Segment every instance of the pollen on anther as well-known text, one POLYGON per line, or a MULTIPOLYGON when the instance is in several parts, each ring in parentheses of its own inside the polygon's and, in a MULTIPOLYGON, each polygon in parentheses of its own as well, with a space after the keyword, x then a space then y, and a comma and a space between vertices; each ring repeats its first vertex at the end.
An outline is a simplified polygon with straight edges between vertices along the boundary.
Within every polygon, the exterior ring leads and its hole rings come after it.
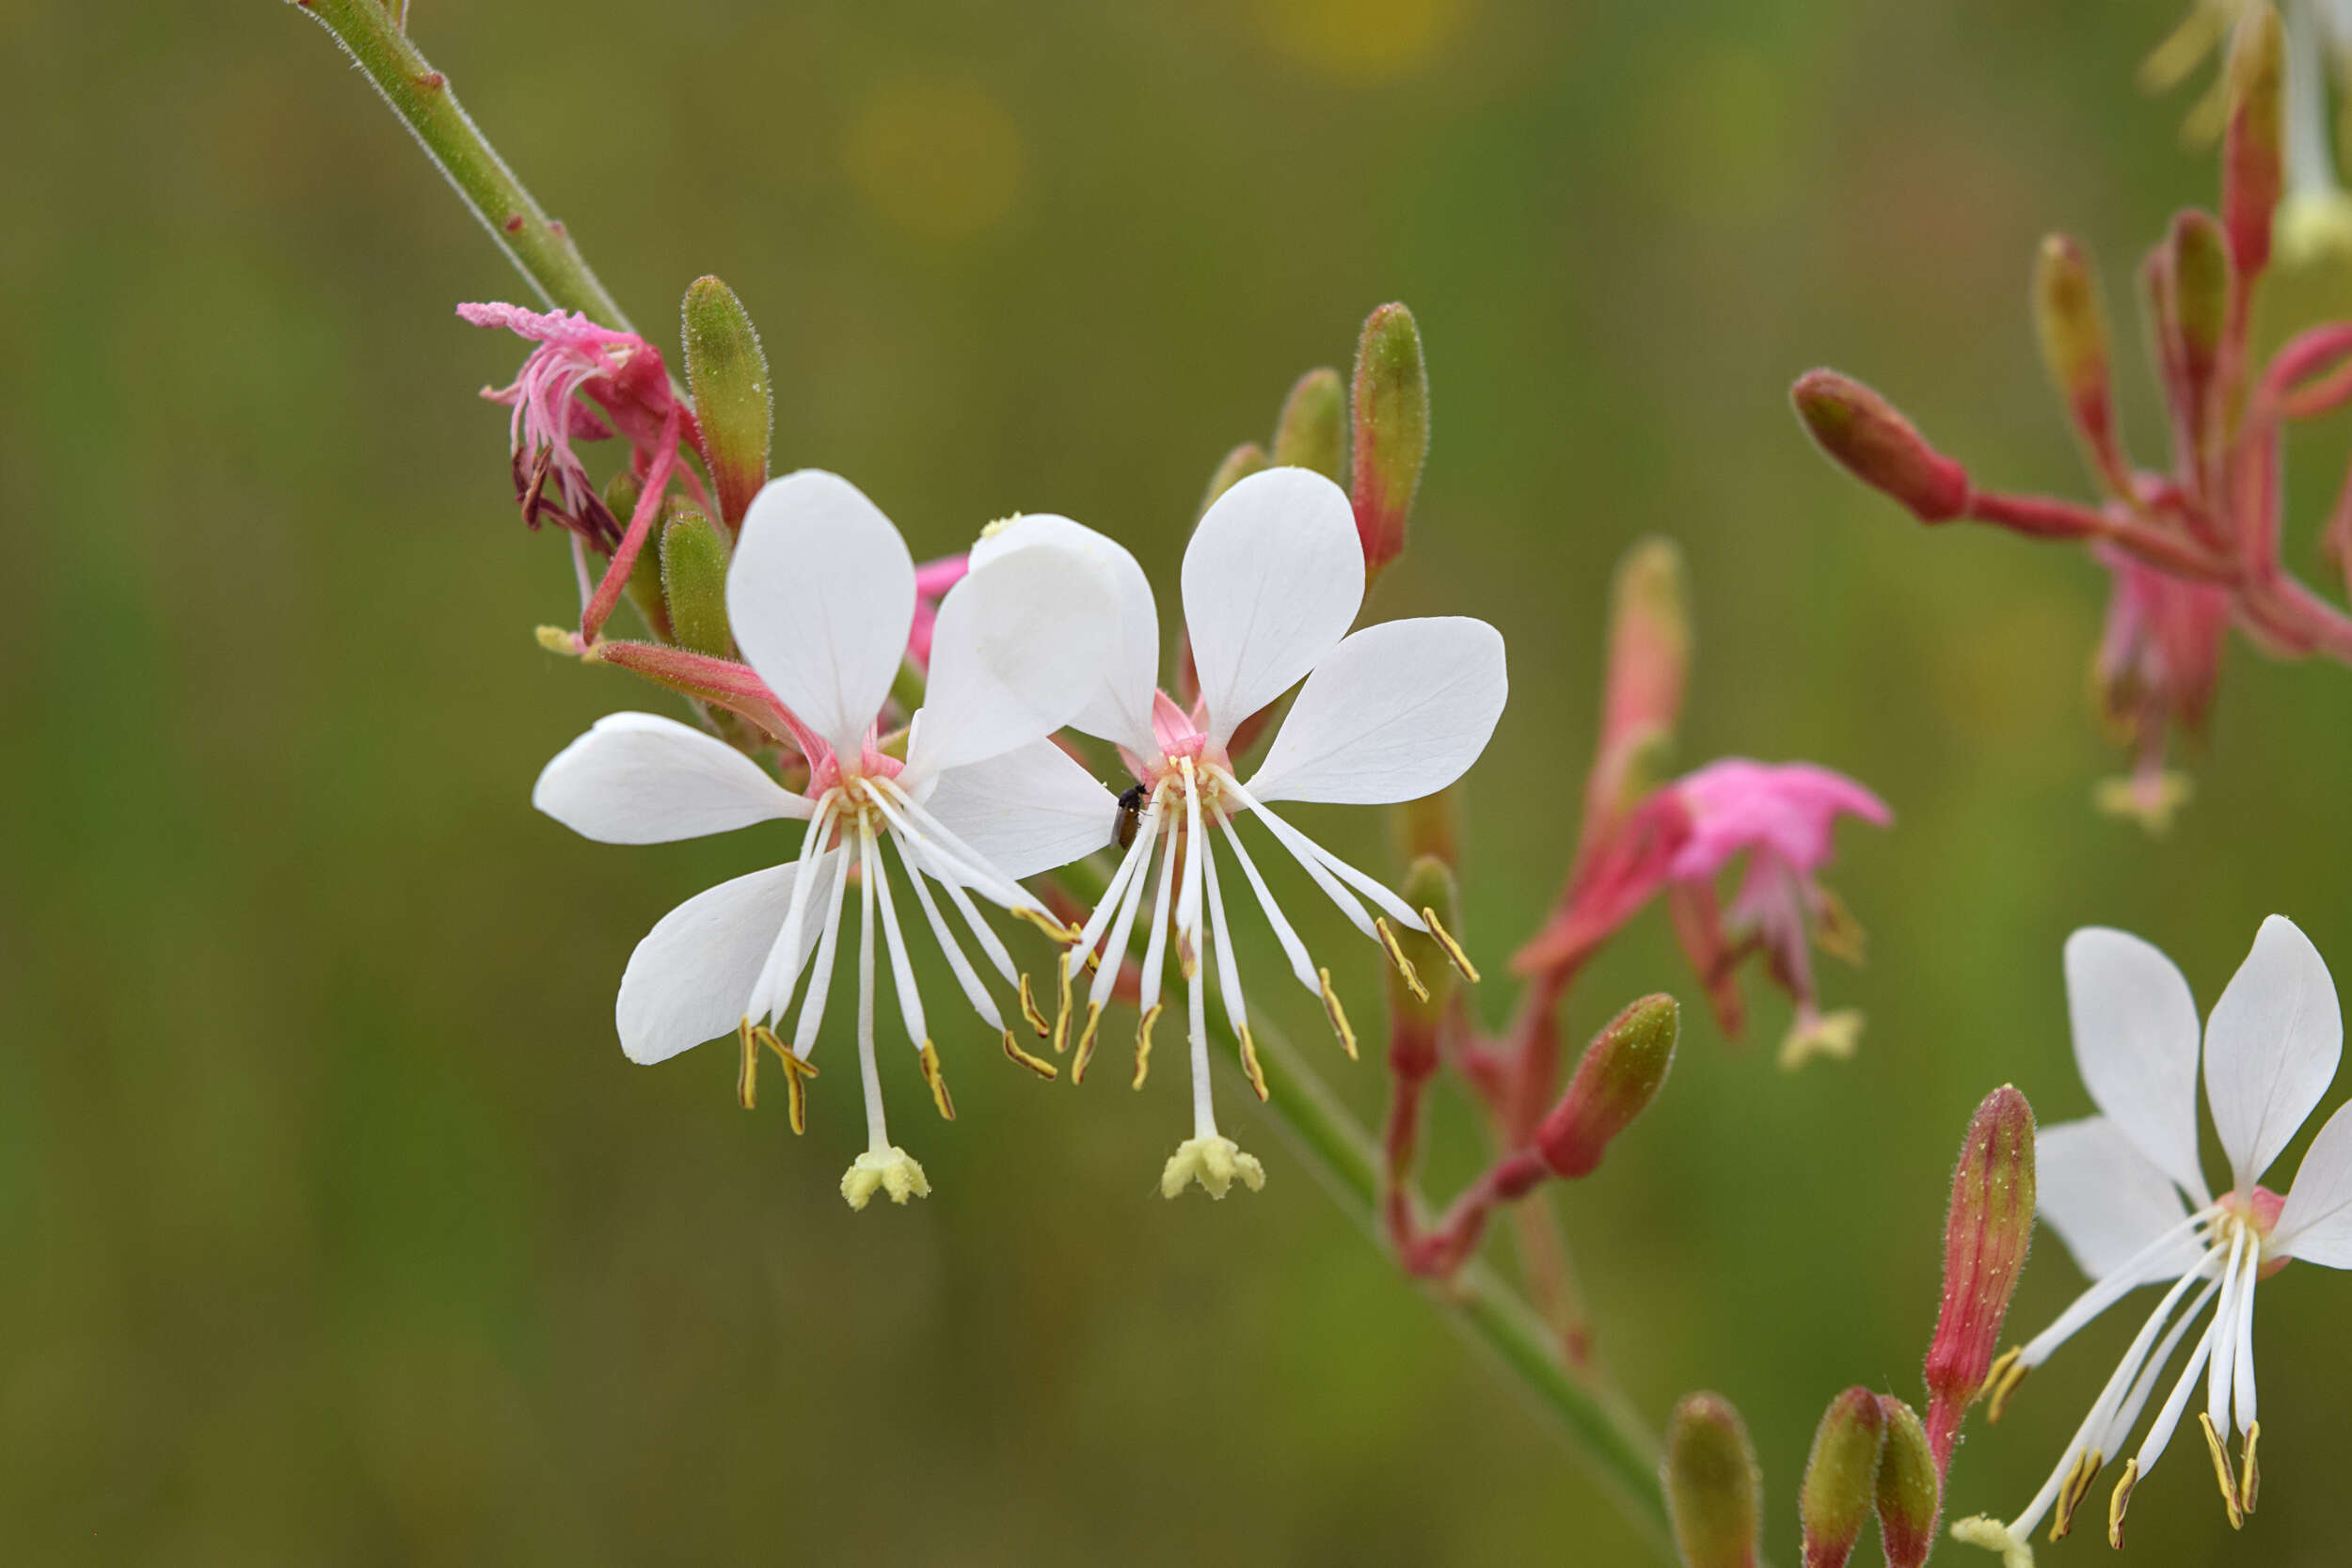
POLYGON ((1082 1083, 1092 1055, 1103 1009, 1101 1003, 1089 1002, 1086 1021, 1078 1039, 1073 1069, 1073 1084, 1082 1083))
POLYGON ((2257 1446, 2260 1431, 2259 1420, 2251 1420, 2248 1424, 2242 1444, 2238 1497, 2243 1513, 2249 1514, 2255 1513, 2259 1485, 2259 1473, 2257 1458, 2257 1446))
POLYGON ((1045 1080, 1052 1081, 1058 1077, 1058 1069, 1053 1063, 1031 1053, 1019 1046, 1011 1030, 1006 1029, 1002 1035, 1004 1051, 1008 1058, 1045 1080))
POLYGON ((1989 1399, 1988 1422, 1996 1423, 2001 1419, 2015 1390, 2031 1368, 2022 1360, 2022 1347, 2012 1347, 1995 1361, 1979 1391, 1979 1398, 1989 1399))
POLYGON ((2122 1550, 2124 1539, 2123 1523, 2131 1496, 2139 1477, 2139 1463, 2136 1457, 2127 1462, 2125 1468, 2111 1497, 2108 1516, 2108 1542, 2112 1549, 2122 1550))
POLYGON ((1138 1027, 1132 1088, 1140 1091, 1146 1081, 1152 1043, 1152 1037, 1153 1026, 1164 1009, 1165 1002, 1155 1002, 1141 1017, 1138 1027))
POLYGON ((2224 1442, 2208 1412, 2200 1412, 2199 1420, 2206 1441, 2228 1519, 2233 1530, 2243 1528, 2244 1513, 2238 1496, 2238 1484, 2224 1442))
POLYGON ((1344 1009, 1332 985, 1328 967, 1318 969, 1322 1001, 1327 1015, 1350 1060, 1359 1058, 1358 1043, 1344 1009))
POLYGON ((1375 924, 1380 942, 1407 987, 1418 1000, 1425 1003, 1430 1000, 1430 995, 1412 964, 1404 953, 1392 928, 1385 918, 1376 918, 1375 924))
POLYGON ((924 1078, 930 1090, 936 1109, 945 1120, 955 1120, 953 1101, 944 1079, 937 1052, 932 1042, 926 1040, 920 1048, 920 1062, 924 1078))
POLYGON ((1036 1003, 1029 975, 1025 972, 1020 974, 1018 990, 1019 1001, 1024 1017, 1040 1038, 1049 1038, 1051 1034, 1051 1024, 1036 1003))
POLYGON ((1481 983, 1481 975, 1459 943, 1441 923, 1434 909, 1424 906, 1421 911, 1432 937, 1445 953, 1449 960, 1465 978, 1474 984, 1481 983))
POLYGON ((1254 1042, 1248 1028, 1245 1022, 1237 1030, 1240 1057, 1245 1071, 1258 1098, 1263 1103, 1269 1099, 1269 1091, 1254 1042))

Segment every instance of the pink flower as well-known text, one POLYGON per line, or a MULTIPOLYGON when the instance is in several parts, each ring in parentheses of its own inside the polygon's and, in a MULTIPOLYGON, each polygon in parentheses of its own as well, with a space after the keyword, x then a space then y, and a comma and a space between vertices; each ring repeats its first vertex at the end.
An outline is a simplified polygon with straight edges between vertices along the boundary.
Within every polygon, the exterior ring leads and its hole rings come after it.
POLYGON ((540 313, 504 303, 459 304, 459 317, 475 325, 510 330, 536 344, 511 385, 485 390, 484 397, 512 407, 513 470, 518 502, 531 528, 548 517, 608 554, 621 540, 623 528, 607 508, 572 448, 573 439, 604 440, 618 435, 631 443, 634 472, 646 474, 673 420, 691 437, 691 416, 675 403, 660 351, 637 335, 599 327, 581 313, 540 313))
MULTIPOLYGON (((1862 1017, 1851 1011, 1820 1013, 1809 952, 1814 942, 1851 959, 1859 956, 1860 932, 1836 898, 1821 887, 1815 873, 1833 857, 1833 826, 1840 815, 1853 815, 1881 827, 1891 824, 1891 812, 1873 793, 1842 774, 1808 764, 1772 765, 1730 757, 1707 766, 1668 787, 1688 816, 1689 832, 1666 866, 1665 876, 1703 896, 1711 894, 1716 874, 1743 852, 1747 858, 1737 893, 1724 914, 1724 926, 1734 943, 1760 948, 1772 976, 1796 1001, 1797 1018, 1780 1052, 1783 1067, 1797 1067, 1813 1054, 1851 1055, 1858 1037, 1862 1017)), ((1718 958, 1693 953, 1711 984, 1722 962, 1736 959, 1738 948, 1718 958)))
POLYGON ((914 570, 916 602, 906 651, 918 666, 928 669, 939 602, 946 593, 969 573, 969 561, 966 555, 954 555, 918 565, 914 570))
POLYGON ((2103 547, 2098 555, 2113 575, 2114 591, 2094 672, 2104 717, 2119 739, 2136 748, 2134 773, 2103 784, 2098 797, 2102 810, 2137 819, 2153 831, 2161 832, 2187 794, 2187 780, 2163 767, 2169 726, 2192 734, 2202 730, 2217 681, 2220 660, 2232 617, 2232 592, 2222 587, 2186 580, 2155 568, 2120 550, 2103 547))

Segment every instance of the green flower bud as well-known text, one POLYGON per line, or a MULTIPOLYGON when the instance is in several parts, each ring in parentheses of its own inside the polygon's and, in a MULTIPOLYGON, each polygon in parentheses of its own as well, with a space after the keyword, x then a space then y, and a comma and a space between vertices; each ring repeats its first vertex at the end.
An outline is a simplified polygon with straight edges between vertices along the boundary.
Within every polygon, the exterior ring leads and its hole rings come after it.
POLYGON ((1354 380, 1352 498, 1369 580, 1400 553, 1429 444, 1429 390, 1422 342, 1411 311, 1402 304, 1387 304, 1375 310, 1366 322, 1359 342, 1354 380))
POLYGON ((1346 416, 1345 388, 1338 371, 1327 367, 1308 372, 1292 388, 1279 414, 1270 457, 1274 466, 1294 466, 1312 469, 1338 483, 1345 483, 1343 470, 1346 416))
POLYGON ((1672 996, 1655 994, 1631 1003, 1593 1039, 1564 1096, 1536 1128, 1535 1146, 1546 1164, 1559 1177, 1573 1179, 1587 1175, 1600 1164, 1608 1144, 1637 1117, 1656 1097, 1670 1070, 1678 1037, 1678 1005, 1672 996))
POLYGON ((2107 320, 2094 272, 2080 245, 2067 235, 2052 235, 2044 239, 2036 262, 2033 299, 2037 331, 2044 363, 2095 472, 2112 492, 2127 492, 2129 481, 2116 440, 2110 381, 2110 340, 2107 320))
POLYGON ((1761 1478, 1750 1441, 1736 1409, 1719 1395, 1702 1392, 1686 1396, 1677 1405, 1667 1432, 1661 1476, 1674 1539, 1684 1568, 1753 1568, 1758 1558, 1761 1518, 1761 1478))
POLYGON ((660 569, 663 599, 669 617, 673 641, 680 647, 714 657, 733 658, 734 652, 724 594, 730 549, 723 532, 702 511, 680 499, 672 499, 660 538, 660 569))
MULTIPOLYGON (((1401 927, 1396 932, 1397 947, 1406 965, 1391 965, 1388 972, 1391 1025, 1391 1069, 1403 1078, 1424 1081, 1438 1069, 1438 1027, 1454 990, 1454 974, 1446 948, 1434 934, 1401 927)), ((1448 932, 1458 924, 1458 887, 1452 868, 1442 859, 1425 855, 1414 860, 1399 891, 1411 908, 1423 911, 1434 931, 1448 932)))
POLYGON ((1200 504, 1200 513, 1204 514, 1225 492, 1241 480, 1263 470, 1268 466, 1264 450, 1252 441, 1232 449, 1222 461, 1213 476, 1200 504))
MULTIPOLYGON (((2035 1118, 2023 1094, 2006 1085, 1987 1097, 1973 1116, 1953 1180, 1947 1215, 1942 1303, 1924 1373, 1931 1398, 1927 1428, 1939 1469, 1947 1463, 1966 1407, 1985 1389, 1998 1336, 2029 1248, 2035 1216, 2035 1118)), ((1994 1418, 2007 1394, 1995 1394, 1994 1418)), ((2004 1373, 2017 1370, 2012 1357, 2004 1373)))
POLYGON ((748 505, 767 480, 772 423, 772 404, 768 363, 753 323, 733 292, 716 277, 704 277, 689 287, 682 305, 682 333, 687 380, 721 511, 729 529, 739 528, 748 505))
POLYGON ((1889 1396, 1881 1396, 1884 1439, 1875 1485, 1875 1502, 1886 1568, 1921 1568, 1935 1544, 1942 1501, 1940 1474, 1919 1416, 1906 1402, 1889 1396))
POLYGON ((1874 1505, 1884 1420, 1879 1398, 1868 1389, 1855 1386, 1834 1399, 1818 1427, 1802 1482, 1799 1508, 1802 1529, 1804 1568, 1843 1568, 1874 1505))
POLYGON ((2192 210, 2178 214, 2169 236, 2171 322, 2187 376, 2200 396, 2216 373, 2227 325, 2233 265, 2222 228, 2208 214, 2192 210))

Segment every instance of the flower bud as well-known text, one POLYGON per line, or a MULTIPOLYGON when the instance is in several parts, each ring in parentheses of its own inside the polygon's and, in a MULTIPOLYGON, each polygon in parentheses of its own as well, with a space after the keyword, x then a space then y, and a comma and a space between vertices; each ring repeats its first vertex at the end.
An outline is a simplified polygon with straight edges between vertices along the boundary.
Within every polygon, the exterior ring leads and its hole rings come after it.
MULTIPOLYGON (((1422 983, 1418 990, 1395 964, 1387 969, 1391 1031, 1390 1069, 1402 1079, 1424 1081, 1438 1069, 1438 1028, 1454 986, 1454 971, 1444 950, 1431 934, 1401 927, 1395 932, 1399 946, 1422 983)), ((1458 929, 1458 888, 1451 866, 1437 856, 1422 855, 1411 863, 1400 891, 1411 908, 1434 914, 1438 925, 1449 932, 1458 929)))
POLYGON ((734 293, 717 277, 703 277, 688 288, 682 305, 682 335, 687 380, 721 511, 729 529, 739 528, 748 506, 767 479, 772 424, 772 406, 769 368, 755 327, 734 293))
POLYGON ((2265 0, 2259 0, 2242 12, 2224 70, 2226 86, 2233 107, 2223 144, 2222 219, 2237 272, 2249 285, 2265 268, 2270 255, 2273 215, 2283 187, 2282 113, 2283 29, 2278 11, 2265 0))
POLYGON ((1920 1418, 1907 1403, 1891 1396, 1881 1396, 1884 1437, 1874 1492, 1882 1545, 1887 1568, 1921 1568, 1934 1546, 1941 1508, 1942 1481, 1920 1418))
POLYGON ((1326 367, 1309 372, 1294 386, 1281 409, 1273 442, 1271 459, 1274 465, 1308 467, 1338 483, 1345 483, 1343 467, 1345 434, 1345 390, 1338 371, 1326 367))
POLYGON ((2129 482, 2116 441, 2111 396, 2108 323, 2094 274, 2080 245, 2067 235, 2052 235, 2044 239, 2037 259, 2033 293, 2037 330, 2044 363, 2096 473, 2112 491, 2124 492, 2129 482))
POLYGON ((1719 1395, 1701 1392, 1687 1396, 1677 1403, 1666 1435, 1661 1481, 1676 1544, 1684 1568, 1752 1568, 1758 1559, 1761 1517, 1760 1475, 1750 1441, 1737 1410, 1719 1395))
POLYGON ((1583 842, 1592 844, 1657 784, 1670 752, 1686 686, 1692 639, 1680 550, 1669 540, 1653 537, 1636 542, 1620 560, 1613 581, 1599 746, 1586 785, 1583 842))
POLYGON ((2006 1085, 1987 1097, 1972 1117, 1955 1175, 1947 1212, 1942 1305, 1924 1372, 1931 1402, 1926 1426, 1939 1471, 1947 1465, 1963 1415, 1985 1384, 2002 1324, 2029 1247, 2035 1216, 2034 1116, 2023 1094, 2006 1085))
POLYGON ((1369 580, 1400 553, 1429 442, 1429 392, 1422 347, 1411 311, 1400 302, 1378 307, 1367 320, 1359 342, 1354 385, 1352 498, 1369 580))
POLYGON ((2233 286, 2233 264, 2228 242, 2219 224, 2206 213, 2191 210, 2177 215, 2168 237, 2161 273, 2160 329, 2167 334, 2168 364, 2176 383, 2171 389, 2179 415, 2200 446, 2213 422, 2212 392, 2218 373, 2233 286))
POLYGON ((1872 389, 1836 372, 1823 369, 1805 372, 1793 386, 1790 399, 1820 449, 1856 477, 1898 500, 1923 522, 1939 523, 1959 516, 1968 504, 1972 487, 1963 466, 1934 451, 1902 415, 1872 389))
POLYGON ((1253 442, 1237 446, 1226 455, 1212 477, 1200 507, 1202 515, 1228 490, 1241 480, 1267 467, 1266 452, 1257 444, 1253 442))
POLYGON ((1868 1389, 1855 1386, 1834 1399, 1818 1427, 1802 1482, 1799 1506, 1804 1568, 1843 1568, 1874 1505, 1884 1419, 1878 1396, 1868 1389))
POLYGON ((681 648, 718 658, 733 658, 734 648, 725 604, 725 584, 730 552, 723 532, 701 510, 680 499, 672 499, 661 536, 660 564, 663 599, 669 617, 673 641, 681 648))
POLYGON ((1678 1006, 1673 997, 1657 993, 1630 1004, 1594 1037, 1561 1100, 1537 1126, 1535 1144, 1547 1165, 1557 1175, 1571 1180, 1587 1175, 1600 1164, 1607 1146, 1648 1106, 1668 1076, 1678 1036, 1678 1006))

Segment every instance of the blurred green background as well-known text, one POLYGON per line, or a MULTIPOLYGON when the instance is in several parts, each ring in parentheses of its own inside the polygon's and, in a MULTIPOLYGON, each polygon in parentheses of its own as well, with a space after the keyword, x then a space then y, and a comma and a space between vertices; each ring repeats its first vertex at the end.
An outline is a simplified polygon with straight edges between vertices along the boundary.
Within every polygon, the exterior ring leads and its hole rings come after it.
MULTIPOLYGON (((323 33, 282 4, 118 8, 17 0, 0 8, 22 127, 0 171, 0 441, 10 603, 0 641, 0 1556, 20 1562, 1634 1562, 1642 1548, 1548 1428, 1390 1270, 1227 1080, 1228 1121, 1270 1169, 1262 1196, 1163 1204, 1152 1183, 1184 1123, 1182 1075, 1041 1085, 976 1039, 943 1040, 962 1119, 936 1124, 905 1061, 894 1105, 937 1191, 913 1209, 849 1214, 834 1189, 861 1129, 832 1072, 797 1143, 777 1096, 742 1114, 724 1046, 639 1069, 614 1048, 611 998, 631 943, 675 900, 781 852, 759 834, 634 851, 582 842, 528 809, 535 769, 598 713, 660 696, 540 653, 530 629, 574 610, 564 547, 518 526, 506 484, 505 414, 473 398, 520 356, 450 308, 526 292, 323 33)), ((1606 574, 1629 540, 1663 531, 1690 549, 1701 641, 1682 756, 1808 757, 1857 774, 1895 805, 1894 832, 1848 828, 1833 879, 1873 935, 1870 967, 1827 972, 1828 1000, 1870 1013, 1861 1058, 1785 1078, 1771 1064, 1786 1005, 1752 988, 1756 1040, 1733 1049, 1695 1014, 1669 1092, 1595 1178, 1562 1194, 1606 1354, 1653 1420, 1686 1388, 1718 1387, 1746 1411, 1768 1473, 1771 1550, 1793 1561, 1796 1476, 1821 1404, 1853 1381, 1917 1397, 1950 1158, 1977 1098, 2013 1079, 2051 1118, 2088 1109, 2066 1052, 2058 943, 2079 923, 2123 924, 2170 950, 2208 1004, 2272 911, 2352 970, 2344 837, 2352 673, 2233 652, 2198 799, 2164 844, 2090 812, 2092 781, 2114 770, 2083 695, 2105 583, 2076 554, 1956 529, 1930 536, 1815 457, 1783 402, 1793 373, 1828 360, 1878 384, 1991 477, 2072 490, 2075 459, 2041 381, 2022 294, 2035 239, 2066 225, 2100 255, 2111 296, 2175 204, 2212 198, 2213 161, 2176 145, 2185 102, 2139 98, 2131 68, 2175 19, 2169 4, 1216 0, 1167 6, 419 0, 413 29, 488 133, 669 353, 683 285, 717 271, 757 317, 776 370, 778 461, 850 474, 932 555, 1012 509, 1062 510, 1126 537, 1167 586, 1208 470, 1387 298, 1416 308, 1435 378, 1436 440, 1409 554, 1367 613, 1476 612, 1510 638, 1516 700, 1469 792, 1470 942, 1502 1015, 1502 960, 1555 891, 1595 715, 1606 574)), ((2264 1510, 2234 1540, 2191 1448, 2138 1492, 2137 1563, 2341 1563, 2347 1282, 2305 1264, 2263 1293, 2264 1510)), ((2013 1513, 2040 1481, 2131 1330, 2088 1334, 1959 1458, 1952 1507, 2013 1513)), ((1580 1034, 1638 990, 1692 987, 1654 911, 1579 993, 1580 1034)), ((2347 431, 2300 441, 2289 494, 2309 529, 2347 431)), ((2013 1321, 2030 1333, 2079 1285, 2045 1243, 2013 1321)), ((1438 1189, 1473 1168, 1474 1120, 1449 1099, 1437 1122, 1438 1189)), ((1391 865, 1375 813, 1315 817, 1343 854, 1391 865)), ((1359 1014, 1376 1012, 1375 954, 1327 939, 1359 1014)), ((2149 456, 2155 417, 2128 353, 2126 425, 2149 456)), ((1380 1075, 1328 1055, 1328 1074, 1370 1116, 1380 1075)), ((2298 281, 2296 309, 2344 304, 2343 276, 2298 281)), ((2095 1528, 2043 1560, 2100 1560, 2095 1528)))

